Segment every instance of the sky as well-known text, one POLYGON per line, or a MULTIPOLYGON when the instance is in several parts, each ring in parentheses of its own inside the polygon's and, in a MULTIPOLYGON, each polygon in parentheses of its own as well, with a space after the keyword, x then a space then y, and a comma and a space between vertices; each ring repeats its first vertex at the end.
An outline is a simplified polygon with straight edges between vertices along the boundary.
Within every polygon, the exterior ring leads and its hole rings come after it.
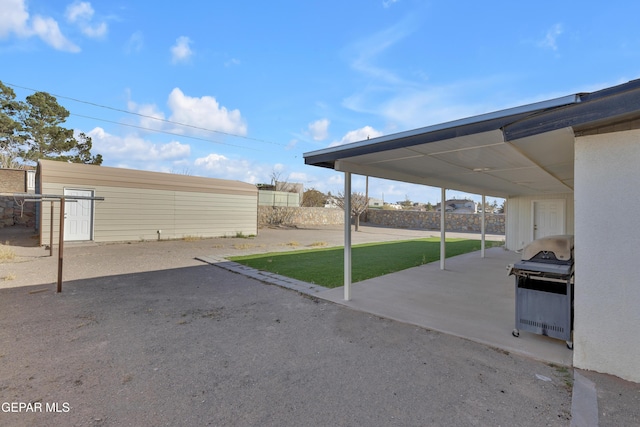
MULTIPOLYGON (((270 183, 273 177, 335 195, 343 191, 343 173, 304 164, 304 153, 576 93, 590 92, 640 77, 640 1, 517 1, 367 0, 183 1, 177 2, 107 0, 83 1, 35 0, 0 0, 0 81, 13 88, 19 100, 39 90, 52 94, 71 114, 63 126, 91 136, 94 154, 103 154, 103 165, 237 180, 252 183, 270 183)), ((405 201, 438 203, 441 189, 371 178, 368 195, 388 202, 405 201)), ((365 192, 365 177, 353 176, 352 191, 365 192)), ((480 200, 480 196, 449 190, 447 197, 480 200)))

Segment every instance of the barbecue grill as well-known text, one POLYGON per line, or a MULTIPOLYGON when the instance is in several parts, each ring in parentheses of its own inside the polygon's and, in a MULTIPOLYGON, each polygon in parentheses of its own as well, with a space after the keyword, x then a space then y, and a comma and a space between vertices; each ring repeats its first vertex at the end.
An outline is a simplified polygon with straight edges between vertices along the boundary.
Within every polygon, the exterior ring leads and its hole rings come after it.
POLYGON ((554 235, 535 240, 523 249, 521 260, 509 266, 509 275, 515 275, 516 297, 516 310, 514 336, 518 337, 521 330, 527 331, 559 339, 565 340, 569 349, 573 348, 572 338, 573 318, 574 268, 574 239, 572 235, 554 235))

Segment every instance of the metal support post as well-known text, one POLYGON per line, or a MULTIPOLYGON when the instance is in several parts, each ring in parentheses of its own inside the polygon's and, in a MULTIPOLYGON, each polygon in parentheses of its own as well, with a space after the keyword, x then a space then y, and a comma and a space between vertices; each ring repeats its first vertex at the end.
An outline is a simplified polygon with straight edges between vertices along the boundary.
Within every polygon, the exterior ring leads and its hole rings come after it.
POLYGON ((351 172, 345 172, 344 193, 344 271, 344 300, 348 302, 351 298, 351 281, 352 277, 351 254, 351 176, 351 172))
POLYGON ((446 190, 443 186, 441 189, 441 219, 440 217, 441 223, 441 235, 440 240, 441 238, 440 251, 440 269, 445 271, 446 246, 445 242, 446 234, 446 221, 445 217, 446 213, 446 208, 445 204, 446 198, 446 190))
POLYGON ((64 239, 64 231, 65 209, 65 199, 63 196, 60 200, 60 216, 59 237, 58 260, 58 266, 57 289, 58 293, 62 292, 63 261, 64 239))

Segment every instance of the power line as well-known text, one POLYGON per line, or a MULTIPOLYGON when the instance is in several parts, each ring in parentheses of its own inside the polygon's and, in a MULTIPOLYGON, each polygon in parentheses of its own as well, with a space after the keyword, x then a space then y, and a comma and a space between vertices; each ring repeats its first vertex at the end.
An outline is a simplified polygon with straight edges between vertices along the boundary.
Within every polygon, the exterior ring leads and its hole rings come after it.
MULTIPOLYGON (((50 93, 53 97, 60 98, 101 108, 154 120, 169 124, 186 127, 198 130, 214 133, 260 142, 286 147, 287 145, 262 139, 249 137, 217 130, 210 129, 173 121, 126 110, 99 104, 93 102, 80 100, 76 98, 50 93)), ((39 90, 10 83, 5 82, 6 85, 16 88, 27 90, 34 92, 39 92, 39 90)), ((83 116, 76 114, 71 114, 81 117, 113 123, 120 124, 120 123, 87 116, 83 116)), ((173 133, 150 129, 146 129, 158 132, 171 134, 173 133)), ((137 127, 141 129, 145 129, 147 128, 131 125, 126 126, 137 127)), ((195 137, 191 139, 199 139, 207 141, 208 140, 195 137)), ((225 144, 242 148, 246 148, 231 144, 225 144)), ((209 141, 223 144, 225 143, 213 141, 209 141)), ((181 136, 185 135, 175 134, 181 136)))
POLYGON ((147 131, 166 134, 180 137, 208 142, 240 148, 245 149, 259 151, 264 151, 259 149, 232 144, 193 136, 185 135, 174 132, 167 131, 155 129, 129 124, 94 117, 72 113, 69 114, 71 115, 88 119, 100 121, 114 124, 124 126, 131 127, 147 131))

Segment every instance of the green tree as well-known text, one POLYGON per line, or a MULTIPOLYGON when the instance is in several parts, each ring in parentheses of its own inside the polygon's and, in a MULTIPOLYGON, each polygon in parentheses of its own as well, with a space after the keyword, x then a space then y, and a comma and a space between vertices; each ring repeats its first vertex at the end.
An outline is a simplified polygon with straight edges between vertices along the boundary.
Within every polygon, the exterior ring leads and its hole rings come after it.
POLYGON ((79 163, 96 164, 102 164, 102 155, 92 156, 90 152, 92 145, 91 138, 83 133, 79 134, 79 139, 75 139, 73 130, 64 128, 60 125, 65 122, 70 113, 57 102, 56 98, 45 92, 37 92, 26 98, 27 112, 24 121, 24 131, 26 135, 24 147, 19 151, 21 157, 26 161, 36 162, 40 159, 50 159, 79 163))
POLYGON ((48 159, 100 165, 103 161, 101 154, 91 155, 92 139, 82 132, 75 137, 73 129, 66 129, 62 125, 70 115, 69 111, 59 104, 56 98, 45 92, 38 92, 26 97, 26 102, 16 100, 15 92, 9 87, 0 82, 0 155, 3 162, 8 159, 14 160, 21 158, 24 163, 34 163, 41 159, 48 159))
POLYGON ((15 167, 17 164, 18 150, 23 141, 21 119, 21 115, 25 109, 24 104, 16 100, 15 92, 9 87, 0 82, 0 166, 5 167, 15 167))

